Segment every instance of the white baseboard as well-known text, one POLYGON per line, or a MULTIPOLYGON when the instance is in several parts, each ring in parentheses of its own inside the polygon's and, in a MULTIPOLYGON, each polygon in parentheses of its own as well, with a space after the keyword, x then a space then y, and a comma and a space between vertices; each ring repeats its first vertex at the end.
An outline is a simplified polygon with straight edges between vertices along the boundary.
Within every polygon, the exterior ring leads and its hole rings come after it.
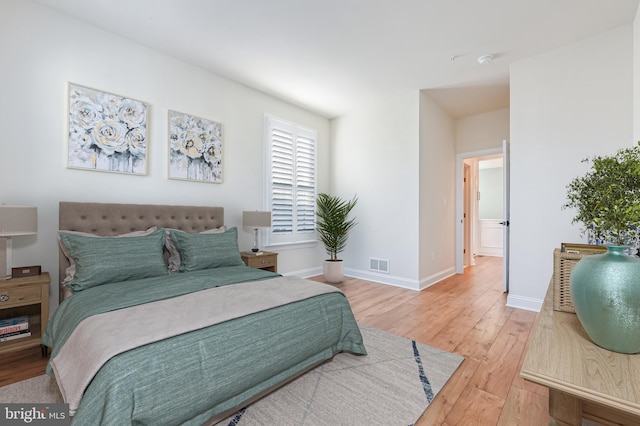
MULTIPOLYGON (((345 268, 345 276, 356 278, 397 287, 419 291, 431 286, 455 274, 455 269, 453 267, 419 281, 408 279, 387 274, 383 274, 369 271, 349 268, 345 268)), ((308 269, 283 273, 286 276, 298 276, 303 278, 307 278, 315 276, 322 275, 323 271, 322 267, 318 267, 308 269)))
POLYGON ((526 310, 537 312, 540 312, 543 303, 543 299, 538 299, 521 296, 513 295, 509 294, 507 298, 506 306, 526 310))
MULTIPOLYGON (((344 273, 346 277, 351 277, 388 285, 414 290, 418 290, 418 283, 413 281, 388 275, 348 268, 346 268, 344 273)), ((323 274, 323 267, 316 267, 303 270, 281 273, 285 276, 296 276, 304 278, 308 278, 318 276, 323 274)))
MULTIPOLYGON (((426 278, 419 282, 386 274, 380 274, 362 270, 358 270, 349 268, 345 269, 345 275, 351 277, 393 286, 403 288, 419 291, 429 287, 455 274, 455 269, 453 267, 439 273, 426 278)), ((506 306, 530 311, 539 312, 543 303, 543 299, 538 299, 514 295, 508 295, 506 306)), ((298 276, 303 278, 307 278, 324 274, 322 267, 316 267, 282 274, 286 276, 298 276)))
POLYGON ((303 278, 308 278, 320 275, 324 274, 323 273, 323 268, 321 267, 314 267, 316 268, 311 268, 303 270, 289 272, 285 273, 280 273, 284 276, 295 276, 303 278))
POLYGON ((414 290, 420 290, 419 285, 417 281, 386 274, 382 274, 368 271, 346 268, 345 273, 346 276, 357 278, 398 287, 414 290))
POLYGON ((419 290, 423 290, 451 276, 455 275, 455 266, 447 269, 436 274, 434 274, 420 281, 419 290))
POLYGON ((484 247, 479 249, 477 255, 480 256, 499 257, 503 257, 503 249, 501 248, 488 248, 484 247))

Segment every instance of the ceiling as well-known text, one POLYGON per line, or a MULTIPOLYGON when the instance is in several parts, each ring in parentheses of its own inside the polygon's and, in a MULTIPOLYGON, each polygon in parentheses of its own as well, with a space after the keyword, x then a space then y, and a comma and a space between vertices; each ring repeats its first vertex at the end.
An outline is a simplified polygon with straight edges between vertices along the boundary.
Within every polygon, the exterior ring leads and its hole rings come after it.
POLYGON ((509 106, 509 65, 515 61, 574 42, 633 21, 639 0, 272 0, 33 0, 68 15, 213 72, 224 77, 275 96, 330 118, 345 114, 363 102, 367 103, 410 90, 427 90, 432 99, 456 118, 509 106), (491 63, 481 66, 476 59, 485 53, 495 56, 491 63))

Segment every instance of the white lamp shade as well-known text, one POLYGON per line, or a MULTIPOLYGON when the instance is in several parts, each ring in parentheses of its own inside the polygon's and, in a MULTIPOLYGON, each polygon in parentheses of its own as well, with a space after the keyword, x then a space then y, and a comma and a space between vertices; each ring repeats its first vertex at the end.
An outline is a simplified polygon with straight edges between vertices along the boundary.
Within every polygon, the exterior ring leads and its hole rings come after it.
POLYGON ((243 227, 252 229, 261 228, 271 228, 271 211, 243 211, 243 227))
POLYGON ((0 237, 8 237, 24 235, 32 235, 37 233, 37 207, 25 206, 0 205, 0 237))

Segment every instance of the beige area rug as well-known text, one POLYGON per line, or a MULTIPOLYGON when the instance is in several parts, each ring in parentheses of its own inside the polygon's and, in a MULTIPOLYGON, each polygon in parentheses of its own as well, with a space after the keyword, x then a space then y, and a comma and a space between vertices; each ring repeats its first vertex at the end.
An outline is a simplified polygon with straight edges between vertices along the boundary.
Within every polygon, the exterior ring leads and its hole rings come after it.
MULTIPOLYGON (((339 425, 367 426, 374 425, 410 425, 414 423, 462 362, 463 357, 403 338, 369 327, 360 325, 368 355, 363 357, 349 354, 338 354, 333 361, 322 365, 218 424, 227 426, 284 425, 334 426, 339 425)), ((54 381, 49 376, 44 375, 0 388, 0 402, 50 403, 63 402, 54 381)))

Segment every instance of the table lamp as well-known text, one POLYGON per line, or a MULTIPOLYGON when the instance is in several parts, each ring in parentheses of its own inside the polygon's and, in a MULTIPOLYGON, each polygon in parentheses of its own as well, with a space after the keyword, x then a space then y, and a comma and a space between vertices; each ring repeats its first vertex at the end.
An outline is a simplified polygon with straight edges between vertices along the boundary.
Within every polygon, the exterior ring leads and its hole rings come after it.
POLYGON ((269 228, 271 227, 271 211, 243 211, 243 227, 246 229, 252 229, 254 233, 254 240, 253 245, 252 252, 256 253, 259 252, 258 243, 258 229, 269 228))
POLYGON ((11 278, 11 261, 12 237, 18 236, 33 235, 37 233, 37 207, 27 206, 0 205, 0 279, 7 279, 11 278))

